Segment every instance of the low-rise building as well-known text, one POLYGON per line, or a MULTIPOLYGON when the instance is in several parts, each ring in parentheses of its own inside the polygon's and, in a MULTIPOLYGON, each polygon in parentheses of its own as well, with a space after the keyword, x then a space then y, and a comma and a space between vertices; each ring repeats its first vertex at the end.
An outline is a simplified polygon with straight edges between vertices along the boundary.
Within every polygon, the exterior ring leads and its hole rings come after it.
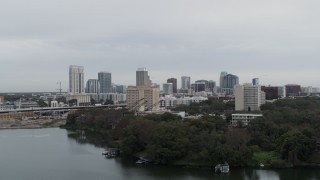
POLYGON ((126 100, 126 94, 118 93, 101 93, 99 94, 88 94, 86 95, 90 95, 91 99, 95 100, 98 103, 102 103, 108 101, 106 100, 110 100, 114 102, 114 104, 124 103, 126 100))
POLYGON ((86 106, 90 105, 91 101, 91 99, 89 95, 86 95, 79 94, 75 95, 70 95, 66 96, 67 103, 68 102, 72 101, 70 100, 74 100, 77 102, 74 104, 70 104, 73 106, 86 106))
POLYGON ((39 107, 38 103, 34 101, 21 101, 23 102, 19 101, 15 101, 14 104, 17 109, 24 109, 31 108, 35 108, 39 107))
POLYGON ((199 96, 197 97, 181 97, 179 98, 171 96, 164 96, 166 97, 161 97, 160 102, 160 107, 165 108, 173 108, 177 106, 178 105, 190 105, 192 103, 200 103, 200 102, 208 100, 208 98, 199 96))
POLYGON ((264 115, 260 114, 232 114, 232 118, 231 125, 235 127, 240 123, 244 126, 246 126, 250 123, 249 122, 259 117, 261 117, 264 115))

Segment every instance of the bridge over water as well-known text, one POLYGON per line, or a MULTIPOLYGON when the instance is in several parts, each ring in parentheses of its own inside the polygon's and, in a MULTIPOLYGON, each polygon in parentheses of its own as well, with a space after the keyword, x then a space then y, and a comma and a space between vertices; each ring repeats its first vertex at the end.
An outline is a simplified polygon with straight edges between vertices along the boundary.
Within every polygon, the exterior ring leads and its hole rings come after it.
POLYGON ((117 104, 115 105, 109 105, 89 106, 84 106, 64 107, 56 107, 36 108, 20 109, 4 110, 0 110, 0 120, 9 120, 15 118, 22 119, 20 118, 27 117, 32 117, 36 115, 39 116, 46 116, 50 115, 59 116, 71 111, 82 109, 101 108, 111 109, 124 108, 126 107, 126 104, 117 104))

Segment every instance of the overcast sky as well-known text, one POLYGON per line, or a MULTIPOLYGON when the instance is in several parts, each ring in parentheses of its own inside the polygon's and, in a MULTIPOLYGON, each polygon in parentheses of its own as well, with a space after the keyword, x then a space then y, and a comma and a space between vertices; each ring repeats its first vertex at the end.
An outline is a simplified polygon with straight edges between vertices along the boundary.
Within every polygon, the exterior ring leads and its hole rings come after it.
POLYGON ((57 81, 62 81, 62 88, 66 91, 68 87, 68 71, 69 65, 82 65, 85 69, 85 79, 96 78, 99 71, 108 71, 112 73, 112 82, 118 84, 135 85, 135 72, 138 67, 146 67, 153 82, 161 84, 171 77, 177 77, 180 85, 181 76, 186 75, 191 76, 192 81, 203 79, 219 81, 220 72, 225 70, 229 73, 238 75, 241 83, 250 82, 252 78, 259 77, 261 84, 269 85, 284 85, 290 83, 300 84, 304 86, 320 86, 320 21, 319 0, 214 0, 0 0, 0 92, 45 91, 55 91, 58 87, 57 81))

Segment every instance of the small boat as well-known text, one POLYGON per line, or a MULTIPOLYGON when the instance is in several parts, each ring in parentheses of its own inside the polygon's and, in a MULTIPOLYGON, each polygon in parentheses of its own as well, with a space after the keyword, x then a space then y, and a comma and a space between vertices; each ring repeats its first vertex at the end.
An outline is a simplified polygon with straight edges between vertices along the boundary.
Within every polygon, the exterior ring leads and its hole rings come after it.
POLYGON ((143 165, 151 163, 152 161, 147 159, 143 157, 139 157, 139 160, 135 162, 137 163, 135 164, 145 164, 143 165))
POLYGON ((228 163, 226 162, 223 164, 219 164, 215 166, 215 173, 228 173, 230 169, 228 163))
POLYGON ((262 168, 264 167, 264 164, 262 163, 261 162, 259 166, 262 168))
POLYGON ((101 154, 108 158, 114 158, 119 156, 120 154, 120 150, 115 148, 111 148, 107 149, 101 154))

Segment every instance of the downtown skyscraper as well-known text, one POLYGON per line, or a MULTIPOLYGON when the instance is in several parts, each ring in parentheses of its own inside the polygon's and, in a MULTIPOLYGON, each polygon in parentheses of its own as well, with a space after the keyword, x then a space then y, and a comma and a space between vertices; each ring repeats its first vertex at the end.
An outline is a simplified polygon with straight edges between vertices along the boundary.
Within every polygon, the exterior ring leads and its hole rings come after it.
POLYGON ((98 73, 98 80, 100 84, 100 93, 108 93, 112 92, 112 77, 110 72, 107 72, 103 71, 98 73))
POLYGON ((69 93, 72 95, 83 94, 85 93, 84 84, 84 67, 82 66, 70 65, 69 68, 69 93))
POLYGON ((172 83, 173 93, 177 93, 177 79, 175 78, 169 78, 167 81, 167 83, 172 83))
POLYGON ((93 93, 98 94, 100 91, 100 84, 98 80, 96 79, 90 79, 87 81, 86 88, 86 93, 93 93))
POLYGON ((136 72, 136 86, 151 86, 152 84, 152 83, 148 74, 148 72, 146 68, 138 68, 136 72))
POLYGON ((181 89, 183 90, 187 90, 191 88, 191 77, 187 76, 182 76, 181 79, 181 89))

